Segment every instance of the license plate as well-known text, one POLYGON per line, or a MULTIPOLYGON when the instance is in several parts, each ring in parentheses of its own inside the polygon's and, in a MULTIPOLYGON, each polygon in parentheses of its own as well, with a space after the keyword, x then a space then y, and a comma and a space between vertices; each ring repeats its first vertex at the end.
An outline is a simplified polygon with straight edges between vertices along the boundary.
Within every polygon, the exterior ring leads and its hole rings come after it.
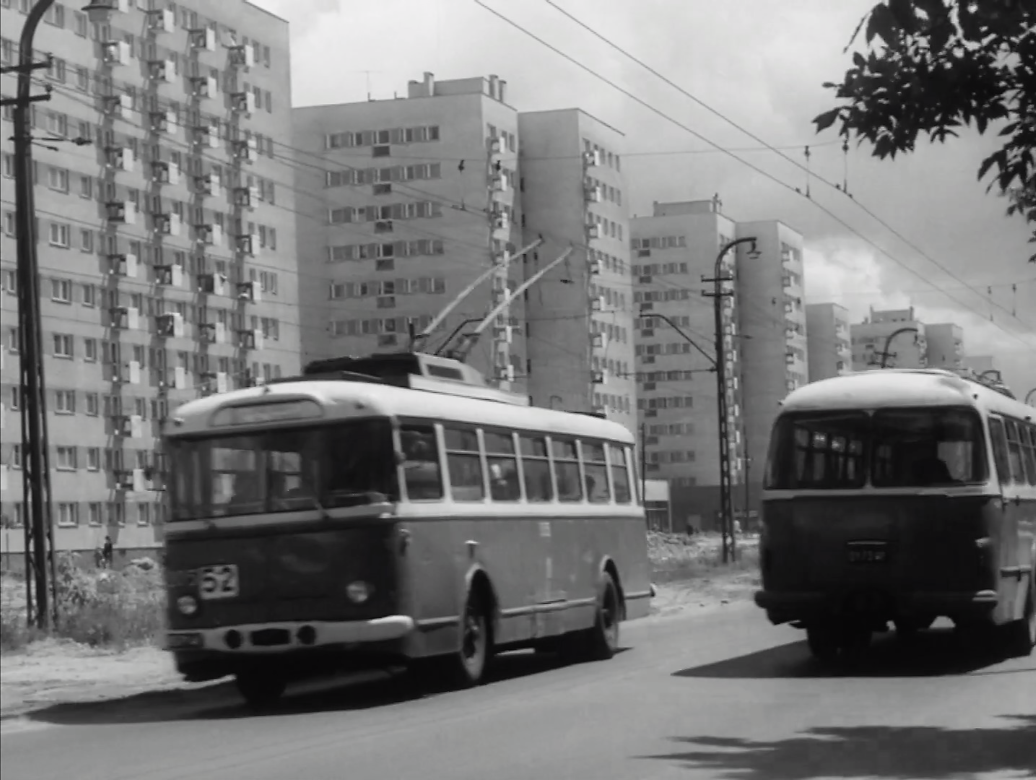
POLYGON ((201 600, 211 600, 233 598, 239 596, 239 585, 238 566, 230 564, 203 567, 198 570, 198 587, 201 600))
POLYGON ((887 546, 883 543, 849 543, 847 553, 849 562, 861 564, 881 564, 886 562, 888 557, 887 546))

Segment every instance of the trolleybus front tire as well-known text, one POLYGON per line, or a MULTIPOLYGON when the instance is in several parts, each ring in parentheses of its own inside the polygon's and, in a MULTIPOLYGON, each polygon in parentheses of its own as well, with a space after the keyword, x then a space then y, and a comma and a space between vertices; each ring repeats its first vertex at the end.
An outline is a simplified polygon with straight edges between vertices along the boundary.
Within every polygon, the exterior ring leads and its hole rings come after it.
POLYGON ((476 588, 469 591, 460 623, 460 645, 457 650, 439 659, 431 659, 433 668, 437 667, 443 671, 444 681, 452 688, 462 689, 476 687, 484 682, 492 654, 491 615, 491 606, 480 590, 476 588))
POLYGON ((279 700, 286 690, 287 682, 283 675, 267 670, 249 670, 238 672, 235 676, 236 687, 248 706, 255 710, 262 710, 271 707, 279 700))

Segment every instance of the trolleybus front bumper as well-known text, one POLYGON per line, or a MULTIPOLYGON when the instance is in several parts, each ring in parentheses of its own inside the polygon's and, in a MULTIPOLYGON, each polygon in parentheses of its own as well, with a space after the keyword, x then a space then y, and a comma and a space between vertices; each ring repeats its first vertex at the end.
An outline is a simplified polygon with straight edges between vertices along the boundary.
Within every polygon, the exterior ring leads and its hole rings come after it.
POLYGON ((761 590, 756 592, 754 598, 756 605, 766 610, 768 618, 773 624, 828 619, 855 613, 871 613, 890 620, 899 617, 922 616, 944 616, 958 618, 980 618, 992 612, 998 604, 998 593, 992 589, 973 592, 928 592, 918 591, 898 593, 848 589, 823 592, 774 592, 761 590))

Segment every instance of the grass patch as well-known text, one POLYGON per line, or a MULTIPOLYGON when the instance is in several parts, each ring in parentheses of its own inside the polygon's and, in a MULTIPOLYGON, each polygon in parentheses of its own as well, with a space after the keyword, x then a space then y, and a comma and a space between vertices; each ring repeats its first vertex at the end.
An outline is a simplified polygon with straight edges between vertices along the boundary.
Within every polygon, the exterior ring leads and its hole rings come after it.
MULTIPOLYGON (((132 645, 150 642, 158 636, 163 626, 165 610, 165 597, 163 581, 158 567, 146 559, 128 566, 122 570, 86 571, 78 567, 71 555, 61 554, 57 562, 57 624, 48 634, 53 637, 93 647, 106 647, 120 650, 132 645)), ((0 606, 0 651, 11 652, 20 650, 43 636, 37 629, 27 625, 23 582, 8 580, 4 585, 0 606)))

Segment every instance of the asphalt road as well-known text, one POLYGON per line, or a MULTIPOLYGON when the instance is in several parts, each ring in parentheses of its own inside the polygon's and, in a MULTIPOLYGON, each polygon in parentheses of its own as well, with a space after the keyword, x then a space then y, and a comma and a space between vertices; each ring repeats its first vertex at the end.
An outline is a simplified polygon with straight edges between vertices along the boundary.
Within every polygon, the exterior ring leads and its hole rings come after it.
POLYGON ((257 717, 242 708, 227 689, 155 695, 102 704, 57 706, 35 716, 31 722, 7 722, 0 732, 2 780, 168 780, 172 778, 213 778, 219 780, 616 780, 727 778, 739 780, 802 780, 817 778, 892 778, 906 780, 1036 777, 1036 657, 997 662, 961 651, 948 631, 933 631, 909 648, 881 640, 866 659, 838 671, 822 670, 810 660, 799 631, 769 626, 754 606, 740 605, 690 616, 645 620, 623 626, 625 651, 607 662, 557 669, 548 658, 517 654, 499 659, 496 680, 479 689, 404 700, 388 684, 328 687, 289 695, 280 711, 257 717))

